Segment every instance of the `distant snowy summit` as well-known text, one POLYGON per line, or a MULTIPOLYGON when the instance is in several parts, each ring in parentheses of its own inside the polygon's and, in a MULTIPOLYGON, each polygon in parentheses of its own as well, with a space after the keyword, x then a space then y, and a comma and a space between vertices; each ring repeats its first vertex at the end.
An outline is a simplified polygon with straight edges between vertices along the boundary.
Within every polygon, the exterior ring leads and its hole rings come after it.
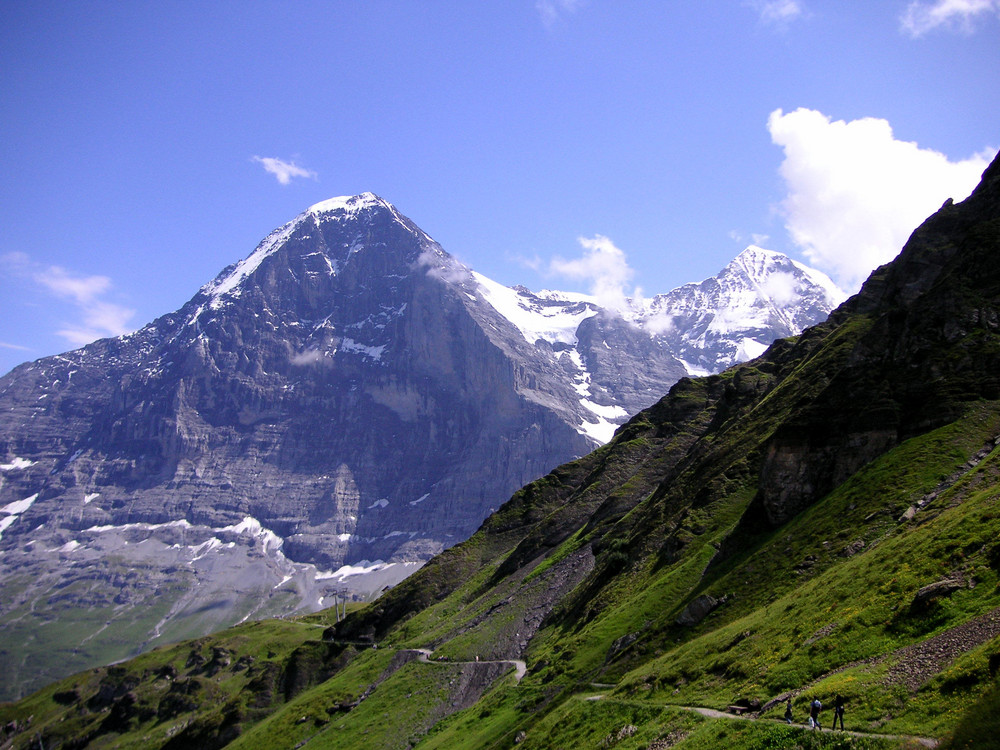
POLYGON ((692 375, 705 375, 761 355, 775 339, 797 334, 807 327, 823 320, 848 296, 825 275, 780 253, 750 245, 713 278, 684 285, 665 294, 656 295, 637 316, 637 323, 653 335, 664 337, 692 375))
POLYGON ((547 290, 535 293, 521 287, 507 288, 477 273, 475 277, 489 302, 531 342, 544 341, 552 345, 574 347, 577 340, 576 331, 583 320, 598 314, 617 316, 648 334, 682 363, 688 375, 700 376, 718 372, 734 364, 760 356, 775 339, 794 335, 821 321, 848 296, 824 274, 775 251, 749 246, 715 276, 647 299, 627 299, 625 309, 603 309, 596 298, 585 294, 547 290))

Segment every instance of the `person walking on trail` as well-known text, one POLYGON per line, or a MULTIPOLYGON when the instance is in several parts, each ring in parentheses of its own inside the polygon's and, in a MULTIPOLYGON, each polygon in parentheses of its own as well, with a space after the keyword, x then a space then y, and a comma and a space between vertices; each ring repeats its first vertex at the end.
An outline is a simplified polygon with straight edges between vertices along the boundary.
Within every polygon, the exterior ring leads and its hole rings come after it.
POLYGON ((789 697, 786 703, 786 707, 784 715, 784 718, 787 724, 791 724, 793 719, 792 704, 791 697, 789 697))
POLYGON ((822 729, 819 720, 819 713, 822 708, 822 705, 818 698, 814 698, 810 705, 809 726, 814 729, 822 729))
POLYGON ((837 718, 839 717, 841 730, 844 730, 844 724, 843 720, 844 712, 844 698, 838 694, 835 700, 832 724, 832 728, 836 729, 837 718))

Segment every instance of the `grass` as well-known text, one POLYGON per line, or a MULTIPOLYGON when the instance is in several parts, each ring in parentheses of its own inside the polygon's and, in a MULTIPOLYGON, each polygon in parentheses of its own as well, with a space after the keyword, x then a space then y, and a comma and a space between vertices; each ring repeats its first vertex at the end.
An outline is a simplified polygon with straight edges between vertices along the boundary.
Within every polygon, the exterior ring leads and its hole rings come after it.
POLYGON ((669 747, 681 750, 784 750, 789 748, 808 750, 886 750, 905 746, 903 741, 877 738, 859 738, 838 734, 813 732, 800 726, 789 726, 779 722, 707 718, 691 711, 643 702, 581 696, 565 702, 542 720, 527 729, 517 747, 532 750, 567 747, 615 748, 621 750, 652 750, 669 747))
MULTIPOLYGON (((153 649, 119 666, 85 671, 54 683, 15 704, 0 704, 0 723, 31 720, 32 732, 46 736, 52 745, 93 736, 92 747, 144 748, 161 745, 189 726, 202 727, 220 723, 225 713, 248 721, 261 712, 248 705, 251 693, 247 687, 267 675, 280 673, 280 666, 296 651, 318 635, 315 626, 283 620, 249 622, 212 637, 153 649), (127 692, 134 696, 136 710, 114 733, 99 732, 127 692), (187 685, 193 708, 176 714, 166 709, 168 696, 187 685), (83 709, 65 712, 66 700, 74 700, 83 709), (223 658, 212 662, 216 654, 223 658)), ((271 700, 280 700, 281 696, 273 693, 271 700)))
MULTIPOLYGON (((854 526, 872 534, 862 552, 845 557, 839 552, 854 534, 837 538, 838 526, 887 503, 902 506, 932 489, 996 430, 996 404, 981 404, 963 421, 911 441, 873 463, 823 502, 803 513, 745 562, 733 568, 712 587, 716 592, 736 591, 736 605, 703 628, 705 632, 663 654, 624 678, 621 692, 674 702, 724 706, 738 696, 768 699, 784 691, 804 689, 832 670, 862 659, 879 657, 911 642, 918 641, 1000 605, 996 575, 986 553, 1000 533, 994 475, 998 462, 994 455, 941 496, 912 524, 897 524, 895 512, 854 526), (914 614, 908 605, 917 589, 957 570, 980 583, 935 606, 929 614, 914 614), (799 575, 795 566, 812 555, 813 565, 799 575), (862 490, 867 489, 868 504, 860 505, 862 490)), ((903 731, 940 735, 956 713, 943 707, 955 699, 931 688, 921 699, 920 711, 900 711, 905 698, 882 686, 877 675, 860 669, 812 686, 826 693, 847 692, 849 678, 865 688, 852 695, 854 715, 866 721, 880 721, 888 712, 894 716, 885 725, 903 731)), ((988 647, 969 654, 970 669, 982 671, 988 647)), ((977 692, 971 688, 957 709, 975 699, 977 692)))

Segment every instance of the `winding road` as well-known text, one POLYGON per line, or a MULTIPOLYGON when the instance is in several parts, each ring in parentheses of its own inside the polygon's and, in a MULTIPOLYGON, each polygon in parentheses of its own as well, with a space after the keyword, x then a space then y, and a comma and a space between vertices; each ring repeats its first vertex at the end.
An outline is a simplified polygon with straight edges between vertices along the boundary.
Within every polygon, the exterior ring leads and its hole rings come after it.
POLYGON ((425 663, 438 664, 507 664, 512 665, 515 669, 515 680, 519 683, 526 673, 527 669, 526 663, 521 660, 497 660, 453 661, 448 660, 438 661, 432 661, 430 658, 433 652, 428 649, 419 648, 415 649, 403 649, 406 651, 418 654, 418 660, 425 663))

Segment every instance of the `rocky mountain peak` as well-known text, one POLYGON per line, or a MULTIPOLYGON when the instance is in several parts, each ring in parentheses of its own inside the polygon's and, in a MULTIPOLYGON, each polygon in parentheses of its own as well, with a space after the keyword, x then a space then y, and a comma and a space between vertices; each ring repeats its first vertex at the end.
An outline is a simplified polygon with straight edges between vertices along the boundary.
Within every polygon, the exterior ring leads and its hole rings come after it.
POLYGON ((784 254, 755 245, 749 245, 728 265, 733 266, 738 266, 745 269, 749 272, 752 269, 761 267, 768 263, 772 263, 780 261, 788 258, 784 254))
POLYGON ((356 214, 366 210, 379 209, 379 208, 395 212, 395 208, 379 196, 371 192, 365 192, 357 195, 333 197, 317 203, 309 207, 305 213, 317 215, 331 214, 338 215, 347 215, 356 214))
POLYGON ((796 261, 784 254, 754 245, 750 245, 733 260, 719 276, 730 274, 744 277, 753 285, 760 296, 784 305, 807 285, 816 287, 818 292, 826 297, 832 306, 838 304, 844 300, 846 296, 827 275, 796 261))

